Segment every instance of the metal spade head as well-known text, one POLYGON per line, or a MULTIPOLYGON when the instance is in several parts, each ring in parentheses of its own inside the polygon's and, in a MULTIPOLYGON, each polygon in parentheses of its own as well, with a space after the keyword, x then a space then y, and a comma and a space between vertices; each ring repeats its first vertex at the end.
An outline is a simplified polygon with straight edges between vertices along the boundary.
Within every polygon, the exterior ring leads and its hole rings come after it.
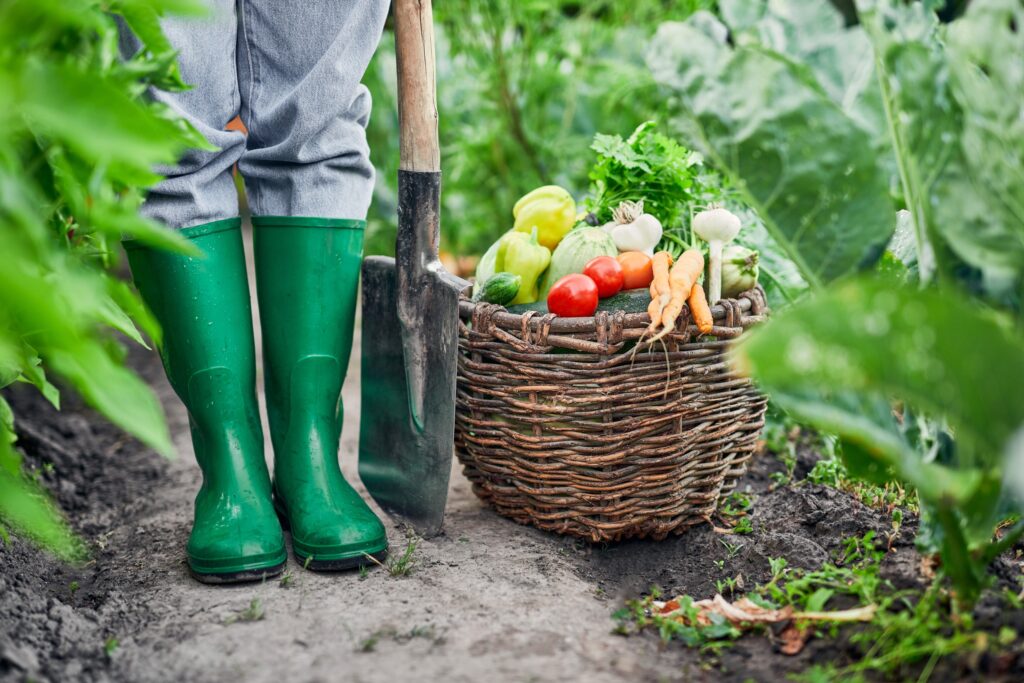
POLYGON ((437 202, 440 173, 402 172, 399 179, 399 202, 400 230, 408 229, 413 233, 400 236, 396 259, 368 256, 363 265, 362 352, 361 388, 362 392, 359 462, 360 477, 370 493, 385 510, 407 522, 423 536, 435 535, 441 528, 453 454, 459 294, 469 283, 446 272, 437 260, 436 239, 421 244, 414 235, 430 235, 427 225, 437 226, 437 202))

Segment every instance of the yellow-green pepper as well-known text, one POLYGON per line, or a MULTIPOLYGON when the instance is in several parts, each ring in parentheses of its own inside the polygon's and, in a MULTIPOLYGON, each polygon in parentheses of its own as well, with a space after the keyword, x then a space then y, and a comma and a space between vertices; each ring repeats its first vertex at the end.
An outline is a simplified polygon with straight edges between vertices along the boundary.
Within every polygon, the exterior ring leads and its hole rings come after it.
POLYGON ((576 205, 570 193, 563 188, 555 185, 548 185, 536 189, 521 198, 513 207, 513 215, 515 219, 514 230, 528 234, 535 226, 538 231, 538 242, 548 249, 553 250, 565 235, 572 229, 576 222, 576 205))
POLYGON ((538 243, 538 228, 533 228, 530 233, 511 231, 501 238, 496 263, 498 271, 512 273, 520 276, 522 280, 518 295, 510 302, 514 304, 526 304, 538 301, 538 281, 550 263, 551 253, 548 248, 538 243))

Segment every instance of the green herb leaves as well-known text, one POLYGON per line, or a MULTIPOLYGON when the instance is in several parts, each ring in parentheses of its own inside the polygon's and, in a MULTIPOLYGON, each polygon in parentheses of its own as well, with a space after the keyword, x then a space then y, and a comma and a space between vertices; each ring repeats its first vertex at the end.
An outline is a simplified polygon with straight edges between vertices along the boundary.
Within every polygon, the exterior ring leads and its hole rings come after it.
POLYGON ((671 138, 655 130, 655 122, 649 121, 642 124, 624 141, 619 135, 596 134, 591 149, 599 155, 590 172, 592 200, 588 207, 596 216, 600 224, 612 220, 612 212, 621 202, 643 200, 645 212, 655 216, 665 228, 670 230, 682 226, 684 216, 689 223, 689 204, 695 200, 706 200, 718 190, 701 182, 700 174, 704 172, 701 155, 686 148, 671 138))

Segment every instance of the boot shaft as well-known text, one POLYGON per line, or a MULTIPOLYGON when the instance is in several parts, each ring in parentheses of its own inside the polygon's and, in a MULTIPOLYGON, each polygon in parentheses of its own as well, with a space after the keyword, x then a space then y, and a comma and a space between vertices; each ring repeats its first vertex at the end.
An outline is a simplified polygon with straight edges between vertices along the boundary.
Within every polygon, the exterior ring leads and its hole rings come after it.
POLYGON ((188 410, 197 460, 204 472, 205 484, 262 488, 268 477, 263 456, 262 433, 255 390, 255 357, 251 307, 239 219, 235 218, 183 229, 182 233, 204 252, 203 257, 190 257, 154 249, 129 242, 125 245, 135 285, 164 331, 160 354, 171 385, 188 410))
POLYGON ((231 368, 243 387, 255 387, 255 360, 251 307, 240 228, 240 219, 234 218, 183 229, 181 233, 204 252, 204 257, 190 257, 150 248, 128 241, 125 246, 135 285, 165 332, 160 352, 169 380, 180 398, 188 404, 188 386, 191 375, 198 370, 216 367, 231 368))
POLYGON ((283 437, 296 422, 332 420, 331 433, 323 435, 334 444, 324 443, 325 450, 336 454, 343 409, 339 398, 351 351, 362 251, 363 221, 294 217, 256 217, 254 221, 254 248, 263 345, 265 385, 272 441, 276 452, 284 451, 283 437))

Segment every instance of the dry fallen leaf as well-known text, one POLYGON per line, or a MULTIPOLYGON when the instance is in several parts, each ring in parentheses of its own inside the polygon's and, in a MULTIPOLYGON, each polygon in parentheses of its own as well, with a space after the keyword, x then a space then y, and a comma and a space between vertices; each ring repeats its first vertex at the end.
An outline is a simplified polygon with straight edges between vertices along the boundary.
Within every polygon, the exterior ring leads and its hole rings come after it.
POLYGON ((777 610, 765 608, 754 603, 745 597, 731 604, 717 593, 711 601, 702 601, 696 604, 700 606, 707 604, 710 611, 719 613, 735 625, 743 623, 778 623, 792 617, 792 608, 788 606, 777 610))
POLYGON ((680 609, 680 603, 674 599, 664 603, 654 603, 660 614, 664 615, 680 609), (660 608, 656 606, 660 604, 660 608))

